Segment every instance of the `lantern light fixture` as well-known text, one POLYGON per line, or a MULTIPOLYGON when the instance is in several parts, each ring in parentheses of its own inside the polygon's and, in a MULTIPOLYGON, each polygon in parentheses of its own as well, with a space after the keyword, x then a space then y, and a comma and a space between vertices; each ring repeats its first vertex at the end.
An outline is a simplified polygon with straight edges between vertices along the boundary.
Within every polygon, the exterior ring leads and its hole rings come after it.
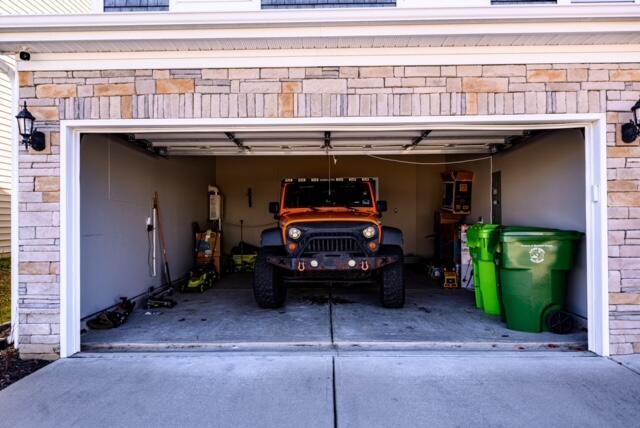
POLYGON ((22 110, 16 116, 18 123, 18 127, 19 133, 22 138, 22 142, 27 150, 30 146, 34 151, 41 151, 45 149, 45 137, 44 133, 38 131, 34 127, 35 118, 28 109, 25 102, 22 110))
POLYGON ((621 127, 621 134, 622 140, 626 143, 633 143, 640 134, 640 126, 638 122, 638 116, 637 112, 640 108, 640 99, 632 106, 631 111, 633 114, 633 119, 628 122, 621 127))

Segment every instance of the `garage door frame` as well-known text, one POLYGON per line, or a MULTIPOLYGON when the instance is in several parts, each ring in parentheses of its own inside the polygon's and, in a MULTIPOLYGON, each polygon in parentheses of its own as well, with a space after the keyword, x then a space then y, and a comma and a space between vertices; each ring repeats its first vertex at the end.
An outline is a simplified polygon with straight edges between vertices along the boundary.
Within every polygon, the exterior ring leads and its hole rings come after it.
POLYGON ((585 131, 585 173, 587 250, 588 348, 595 353, 606 357, 609 353, 607 217, 606 114, 557 114, 531 115, 384 117, 295 118, 251 119, 246 118, 174 119, 68 120, 60 122, 60 321, 60 358, 68 357, 80 351, 80 263, 80 138, 82 133, 119 133, 211 131, 225 129, 269 130, 280 131, 354 127, 372 130, 409 128, 432 129, 561 129, 583 127, 585 131))

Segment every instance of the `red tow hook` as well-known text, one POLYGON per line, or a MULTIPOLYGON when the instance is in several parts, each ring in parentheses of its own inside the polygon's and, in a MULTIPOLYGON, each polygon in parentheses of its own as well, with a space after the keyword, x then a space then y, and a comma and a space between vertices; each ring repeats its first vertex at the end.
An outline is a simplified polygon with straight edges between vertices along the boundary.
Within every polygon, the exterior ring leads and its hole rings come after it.
POLYGON ((303 272, 305 270, 305 266, 304 261, 299 261, 297 267, 298 271, 303 272))
POLYGON ((363 260, 361 264, 361 268, 363 271, 367 271, 369 270, 369 266, 367 261, 365 260, 363 260))

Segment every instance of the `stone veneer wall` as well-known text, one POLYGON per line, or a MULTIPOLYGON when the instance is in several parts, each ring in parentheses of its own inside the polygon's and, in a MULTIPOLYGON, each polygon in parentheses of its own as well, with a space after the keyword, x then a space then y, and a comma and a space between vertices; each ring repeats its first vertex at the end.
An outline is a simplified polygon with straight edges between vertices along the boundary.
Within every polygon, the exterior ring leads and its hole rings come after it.
POLYGON ((39 128, 47 133, 47 150, 41 153, 20 152, 20 210, 19 295, 20 348, 23 356, 55 357, 59 348, 59 119, 191 118, 222 117, 300 117, 527 114, 607 112, 608 124, 607 136, 609 168, 610 319, 612 354, 640 352, 640 150, 639 144, 625 145, 620 140, 619 124, 630 119, 629 108, 640 96, 640 64, 544 64, 538 65, 347 67, 80 71, 20 72, 20 96, 37 118, 39 128))

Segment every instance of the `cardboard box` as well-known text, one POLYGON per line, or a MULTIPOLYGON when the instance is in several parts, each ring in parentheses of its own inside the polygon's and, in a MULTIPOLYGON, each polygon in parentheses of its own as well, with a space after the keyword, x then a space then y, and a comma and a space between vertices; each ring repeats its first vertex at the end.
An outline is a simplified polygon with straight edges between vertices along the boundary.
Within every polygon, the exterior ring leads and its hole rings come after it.
POLYGON ((219 276, 222 275, 221 264, 221 256, 219 255, 213 257, 213 263, 217 272, 219 276))

